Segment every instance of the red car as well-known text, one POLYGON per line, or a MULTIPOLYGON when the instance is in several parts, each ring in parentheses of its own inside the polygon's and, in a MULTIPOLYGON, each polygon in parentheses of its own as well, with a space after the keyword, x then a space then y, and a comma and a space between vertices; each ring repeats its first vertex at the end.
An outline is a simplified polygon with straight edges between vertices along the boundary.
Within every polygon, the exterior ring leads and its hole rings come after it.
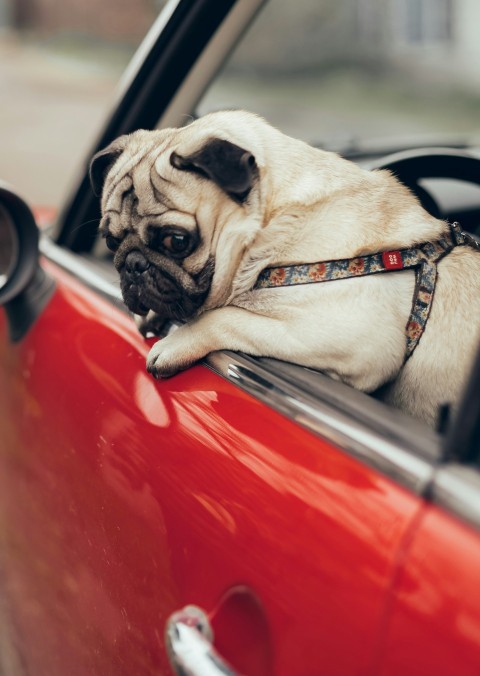
MULTIPOLYGON (((69 676, 111 675, 190 674, 305 675, 328 674, 479 674, 480 665, 480 359, 473 366, 464 400, 458 414, 434 431, 369 396, 309 369, 243 354, 219 353, 169 380, 156 381, 145 371, 145 358, 153 341, 142 338, 122 304, 112 263, 97 241, 99 205, 88 183, 86 161, 78 188, 66 205, 53 235, 42 234, 38 256, 38 232, 30 209, 9 187, 0 189, 0 302, 0 505, 0 671, 6 675, 69 676)), ((194 111, 197 99, 261 3, 253 0, 181 0, 169 3, 135 59, 121 98, 91 154, 119 135, 137 129, 177 123, 185 110, 194 111)), ((431 177, 480 183, 480 160, 466 149, 411 149, 389 158, 359 156, 391 169, 446 219, 461 217, 463 227, 473 233, 480 222, 480 200, 449 206, 448 194, 441 204, 420 182, 431 177)))

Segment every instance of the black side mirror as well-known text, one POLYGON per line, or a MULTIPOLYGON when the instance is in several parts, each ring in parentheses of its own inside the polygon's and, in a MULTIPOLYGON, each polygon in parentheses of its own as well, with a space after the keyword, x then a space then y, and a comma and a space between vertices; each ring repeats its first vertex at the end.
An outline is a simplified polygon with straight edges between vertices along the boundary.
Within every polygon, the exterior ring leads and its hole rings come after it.
POLYGON ((23 337, 45 306, 52 294, 54 287, 54 281, 46 275, 39 263, 39 232, 33 215, 28 205, 8 186, 0 181, 0 304, 5 307, 11 340, 18 341, 23 337))

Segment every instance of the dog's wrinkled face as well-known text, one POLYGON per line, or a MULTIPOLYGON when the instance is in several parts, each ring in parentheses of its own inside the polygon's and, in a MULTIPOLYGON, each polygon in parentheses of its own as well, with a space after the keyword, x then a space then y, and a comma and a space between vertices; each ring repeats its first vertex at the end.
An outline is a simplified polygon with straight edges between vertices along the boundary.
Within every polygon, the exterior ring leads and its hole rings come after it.
POLYGON ((211 294, 214 274, 217 270, 215 296, 225 295, 225 272, 244 245, 232 235, 218 258, 218 243, 229 229, 244 218, 246 202, 258 175, 255 159, 251 153, 229 141, 193 132, 188 128, 157 131, 140 131, 119 138, 93 158, 91 166, 91 180, 96 193, 102 191, 102 217, 100 228, 108 246, 114 253, 114 264, 120 275, 122 295, 128 308, 136 314, 146 315, 151 309, 163 319, 185 320, 197 314, 211 294))

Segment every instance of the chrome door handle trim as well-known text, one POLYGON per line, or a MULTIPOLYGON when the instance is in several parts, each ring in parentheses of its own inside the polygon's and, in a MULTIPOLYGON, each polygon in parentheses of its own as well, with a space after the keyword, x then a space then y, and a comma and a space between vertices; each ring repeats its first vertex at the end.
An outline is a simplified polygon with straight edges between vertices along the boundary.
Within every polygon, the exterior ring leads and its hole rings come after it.
POLYGON ((213 646, 213 632, 207 616, 204 611, 193 605, 188 605, 181 610, 173 613, 167 621, 165 633, 165 642, 168 656, 175 674, 179 676, 239 676, 232 668, 217 652, 213 646))

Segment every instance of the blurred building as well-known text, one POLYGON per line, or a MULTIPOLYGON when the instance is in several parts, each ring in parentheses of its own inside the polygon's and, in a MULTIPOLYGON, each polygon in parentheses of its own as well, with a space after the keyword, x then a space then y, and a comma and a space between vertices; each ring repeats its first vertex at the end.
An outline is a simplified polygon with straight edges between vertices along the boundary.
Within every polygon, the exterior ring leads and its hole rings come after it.
POLYGON ((452 78, 477 87, 480 83, 480 42, 478 32, 480 21, 480 0, 353 0, 356 4, 358 22, 357 40, 364 53, 369 52, 376 59, 384 59, 390 64, 409 69, 413 77, 433 77, 447 80, 452 78))
POLYGON ((11 25, 11 17, 10 4, 9 0, 0 0, 0 30, 7 28, 11 25))
POLYGON ((404 69, 414 79, 434 78, 446 81, 454 79, 476 87, 480 84, 480 42, 477 29, 480 24, 480 0, 294 0, 271 0, 272 7, 261 16, 254 29, 257 33, 258 39, 239 49, 235 56, 235 67, 294 74, 314 71, 331 70, 332 66, 350 66, 359 63, 373 71, 378 70, 404 69))
MULTIPOLYGON (((332 65, 350 65, 360 62, 374 69, 401 68, 410 73, 412 78, 460 79, 465 84, 477 87, 480 83, 480 41, 477 34, 480 21, 480 0, 270 0, 271 7, 253 28, 262 37, 236 53, 234 68, 270 72, 294 73, 331 69, 332 65)), ((13 28, 32 31, 43 36, 62 34, 86 35, 109 40, 137 42, 146 32, 166 0, 9 0, 0 0, 0 27, 10 24, 13 28)))
POLYGON ((19 30, 25 30, 46 36, 59 34, 84 35, 115 40, 136 41, 144 35, 157 15, 163 2, 152 0, 89 0, 0 0, 0 22, 9 23, 10 27, 19 30))

